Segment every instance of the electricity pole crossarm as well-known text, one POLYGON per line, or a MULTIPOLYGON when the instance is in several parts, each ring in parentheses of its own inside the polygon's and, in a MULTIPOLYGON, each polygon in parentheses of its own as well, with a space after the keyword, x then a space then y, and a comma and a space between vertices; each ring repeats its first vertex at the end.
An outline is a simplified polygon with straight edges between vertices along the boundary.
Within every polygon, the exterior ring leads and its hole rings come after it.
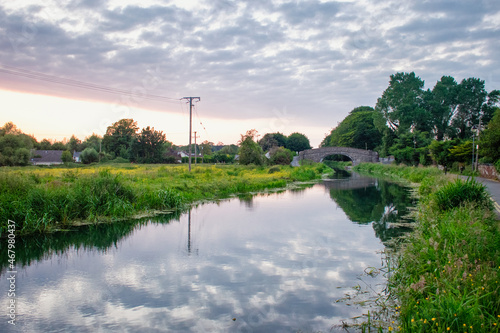
POLYGON ((183 99, 189 100, 190 110, 189 130, 189 171, 191 171, 191 167, 192 149, 192 114, 193 100, 201 101, 200 100, 202 99, 199 97, 184 97, 180 99, 182 100, 183 99))

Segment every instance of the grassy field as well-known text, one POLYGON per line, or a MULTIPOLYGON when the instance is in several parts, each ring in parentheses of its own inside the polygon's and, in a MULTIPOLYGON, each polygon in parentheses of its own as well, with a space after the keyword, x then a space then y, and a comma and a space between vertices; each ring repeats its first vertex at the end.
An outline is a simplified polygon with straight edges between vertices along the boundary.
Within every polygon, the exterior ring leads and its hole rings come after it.
POLYGON ((397 320, 390 326, 389 330, 404 332, 499 332, 500 320, 500 236, 499 222, 492 213, 492 205, 484 186, 471 179, 466 181, 456 180, 454 176, 446 176, 434 168, 419 168, 362 164, 354 169, 360 172, 376 175, 390 176, 420 184, 418 188, 421 198, 418 210, 416 229, 406 240, 396 260, 397 268, 389 280, 389 287, 393 297, 397 303, 397 320))
POLYGON ((196 201, 226 198, 234 194, 247 193, 285 187, 292 182, 320 179, 322 174, 331 170, 322 164, 292 168, 288 166, 261 167, 243 166, 209 165, 197 166, 189 173, 186 165, 121 165, 95 166, 73 168, 65 167, 0 167, 0 202, 1 230, 3 234, 7 230, 7 220, 15 221, 17 231, 21 234, 52 231, 77 224, 100 221, 108 221, 155 213, 161 211, 181 209, 196 201))

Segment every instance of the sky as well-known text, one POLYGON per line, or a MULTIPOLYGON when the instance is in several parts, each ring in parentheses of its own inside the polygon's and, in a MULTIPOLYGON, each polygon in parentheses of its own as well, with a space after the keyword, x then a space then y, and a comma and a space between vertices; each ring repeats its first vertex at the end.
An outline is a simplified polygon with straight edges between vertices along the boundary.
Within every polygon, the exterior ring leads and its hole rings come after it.
POLYGON ((472 76, 486 81, 486 90, 500 89, 500 0, 438 0, 424 1, 402 0, 344 0, 338 1, 298 0, 294 1, 274 0, 233 1, 227 0, 108 0, 32 0, 14 1, 0 0, 0 126, 11 120, 23 132, 34 135, 39 141, 44 138, 61 140, 75 134, 80 140, 94 133, 102 135, 111 124, 123 118, 134 118, 140 128, 150 126, 165 133, 167 139, 179 145, 186 144, 189 138, 189 107, 183 97, 201 97, 193 109, 193 128, 200 141, 236 143, 247 130, 256 129, 260 134, 280 132, 286 135, 296 132, 304 133, 315 147, 354 108, 363 105, 373 106, 386 88, 391 74, 414 71, 430 89, 444 75, 451 75, 458 81, 472 76))

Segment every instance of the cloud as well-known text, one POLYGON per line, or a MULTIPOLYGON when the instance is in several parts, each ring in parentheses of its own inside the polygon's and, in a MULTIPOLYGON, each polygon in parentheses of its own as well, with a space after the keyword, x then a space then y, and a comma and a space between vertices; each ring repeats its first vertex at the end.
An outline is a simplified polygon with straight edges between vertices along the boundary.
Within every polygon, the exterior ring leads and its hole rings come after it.
MULTIPOLYGON (((154 0, 140 4, 130 0, 117 6, 109 2, 82 0, 62 5, 52 0, 42 5, 36 2, 22 6, 6 1, 0 2, 1 35, 0 63, 122 89, 138 87, 151 68, 160 68, 162 85, 147 91, 152 94, 168 94, 171 98, 191 94, 204 97, 206 116, 217 118, 252 119, 267 117, 277 105, 285 107, 296 118, 297 124, 331 127, 344 118, 351 109, 360 105, 373 105, 386 87, 389 75, 399 71, 414 71, 426 81, 431 82, 443 75, 472 76, 484 78, 488 85, 498 84, 498 47, 496 41, 500 28, 499 18, 500 5, 497 1, 483 0, 478 2, 462 1, 387 1, 325 2, 316 0, 292 1, 199 1, 162 3, 154 0)), ((51 85, 39 88, 39 83, 10 77, 0 77, 0 87, 11 89, 49 93, 83 99, 112 100, 113 98, 78 89, 51 85)), ((158 104, 143 102, 141 107, 159 110, 158 104)))

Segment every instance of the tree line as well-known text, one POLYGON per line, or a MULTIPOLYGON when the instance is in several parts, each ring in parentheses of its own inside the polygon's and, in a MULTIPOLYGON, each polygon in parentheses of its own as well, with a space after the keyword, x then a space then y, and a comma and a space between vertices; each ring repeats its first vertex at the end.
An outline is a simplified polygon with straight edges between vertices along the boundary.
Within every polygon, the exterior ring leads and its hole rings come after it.
POLYGON ((479 148, 478 154, 483 162, 496 162, 500 157, 498 152, 500 119, 498 104, 500 96, 500 90, 494 90, 488 93, 485 88, 485 81, 478 78, 463 79, 459 84, 452 76, 444 76, 430 89, 424 90, 424 81, 413 72, 409 73, 400 72, 390 76, 389 86, 377 100, 375 107, 365 106, 353 109, 345 119, 324 138, 320 146, 344 146, 378 151, 381 157, 392 155, 398 163, 417 165, 439 164, 450 168, 466 164, 472 160, 473 149, 479 148))

